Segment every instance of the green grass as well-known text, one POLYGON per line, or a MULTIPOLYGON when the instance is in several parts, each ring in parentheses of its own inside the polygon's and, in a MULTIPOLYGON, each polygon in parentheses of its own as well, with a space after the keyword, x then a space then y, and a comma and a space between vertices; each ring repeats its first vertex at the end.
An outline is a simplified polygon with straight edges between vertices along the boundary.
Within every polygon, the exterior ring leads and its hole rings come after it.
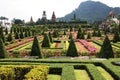
POLYGON ((49 74, 47 78, 49 78, 46 80, 60 80, 61 78, 61 76, 56 74, 49 74))
POLYGON ((101 67, 97 67, 97 68, 100 72, 105 78, 107 80, 114 80, 111 75, 107 72, 101 67))
POLYGON ((81 70, 75 69, 74 71, 76 79, 77 80, 90 80, 90 79, 86 71, 87 70, 81 70))

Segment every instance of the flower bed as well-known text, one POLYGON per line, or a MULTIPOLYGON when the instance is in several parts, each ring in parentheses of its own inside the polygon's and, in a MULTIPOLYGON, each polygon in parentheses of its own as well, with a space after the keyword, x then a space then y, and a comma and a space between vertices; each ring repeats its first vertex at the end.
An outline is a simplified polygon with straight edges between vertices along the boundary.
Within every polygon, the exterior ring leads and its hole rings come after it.
POLYGON ((87 42, 86 40, 79 40, 80 43, 88 50, 90 55, 95 54, 100 50, 96 47, 94 46, 93 46, 91 42, 87 42))

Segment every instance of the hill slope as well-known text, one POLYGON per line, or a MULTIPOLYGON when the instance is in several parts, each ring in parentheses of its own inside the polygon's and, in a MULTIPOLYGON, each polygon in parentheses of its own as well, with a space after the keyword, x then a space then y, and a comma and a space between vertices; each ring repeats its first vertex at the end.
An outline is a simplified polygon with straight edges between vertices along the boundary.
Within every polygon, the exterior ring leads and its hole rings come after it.
POLYGON ((77 19, 84 20, 88 20, 86 21, 92 22, 96 20, 99 21, 97 20, 101 20, 105 18, 106 16, 107 18, 107 14, 108 15, 110 11, 114 11, 116 15, 120 14, 120 8, 118 7, 113 8, 106 5, 100 2, 88 1, 84 2, 82 2, 77 9, 76 9, 72 12, 68 14, 64 17, 60 18, 60 20, 69 21, 73 18, 74 12, 76 15, 77 19))

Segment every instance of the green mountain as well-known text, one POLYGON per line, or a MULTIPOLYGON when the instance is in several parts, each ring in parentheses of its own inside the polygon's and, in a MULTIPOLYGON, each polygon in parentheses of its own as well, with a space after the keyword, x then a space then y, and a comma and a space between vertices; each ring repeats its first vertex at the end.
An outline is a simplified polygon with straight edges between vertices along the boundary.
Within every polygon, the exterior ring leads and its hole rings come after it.
POLYGON ((108 15, 110 11, 115 11, 113 12, 117 15, 120 14, 120 8, 119 7, 115 7, 115 8, 107 6, 107 5, 100 2, 90 1, 84 1, 86 2, 82 2, 77 9, 76 9, 70 13, 65 16, 61 18, 59 18, 59 20, 66 21, 71 21, 69 20, 73 19, 74 14, 76 14, 76 18, 79 20, 87 20, 88 22, 92 22, 101 20, 105 19, 108 15))

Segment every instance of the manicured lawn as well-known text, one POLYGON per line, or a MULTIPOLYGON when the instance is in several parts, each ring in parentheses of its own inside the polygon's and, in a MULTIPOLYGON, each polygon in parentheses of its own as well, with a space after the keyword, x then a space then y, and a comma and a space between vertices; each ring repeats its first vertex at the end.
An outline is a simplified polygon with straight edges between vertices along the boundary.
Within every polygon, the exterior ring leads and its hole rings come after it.
POLYGON ((74 71, 76 79, 77 80, 90 80, 90 79, 86 71, 87 70, 81 70, 75 69, 74 71))
POLYGON ((101 67, 97 67, 97 68, 100 72, 105 78, 107 80, 114 80, 111 75, 107 72, 101 67))
POLYGON ((50 74, 49 73, 48 78, 47 80, 60 80, 61 78, 61 76, 59 75, 54 74, 50 74))

